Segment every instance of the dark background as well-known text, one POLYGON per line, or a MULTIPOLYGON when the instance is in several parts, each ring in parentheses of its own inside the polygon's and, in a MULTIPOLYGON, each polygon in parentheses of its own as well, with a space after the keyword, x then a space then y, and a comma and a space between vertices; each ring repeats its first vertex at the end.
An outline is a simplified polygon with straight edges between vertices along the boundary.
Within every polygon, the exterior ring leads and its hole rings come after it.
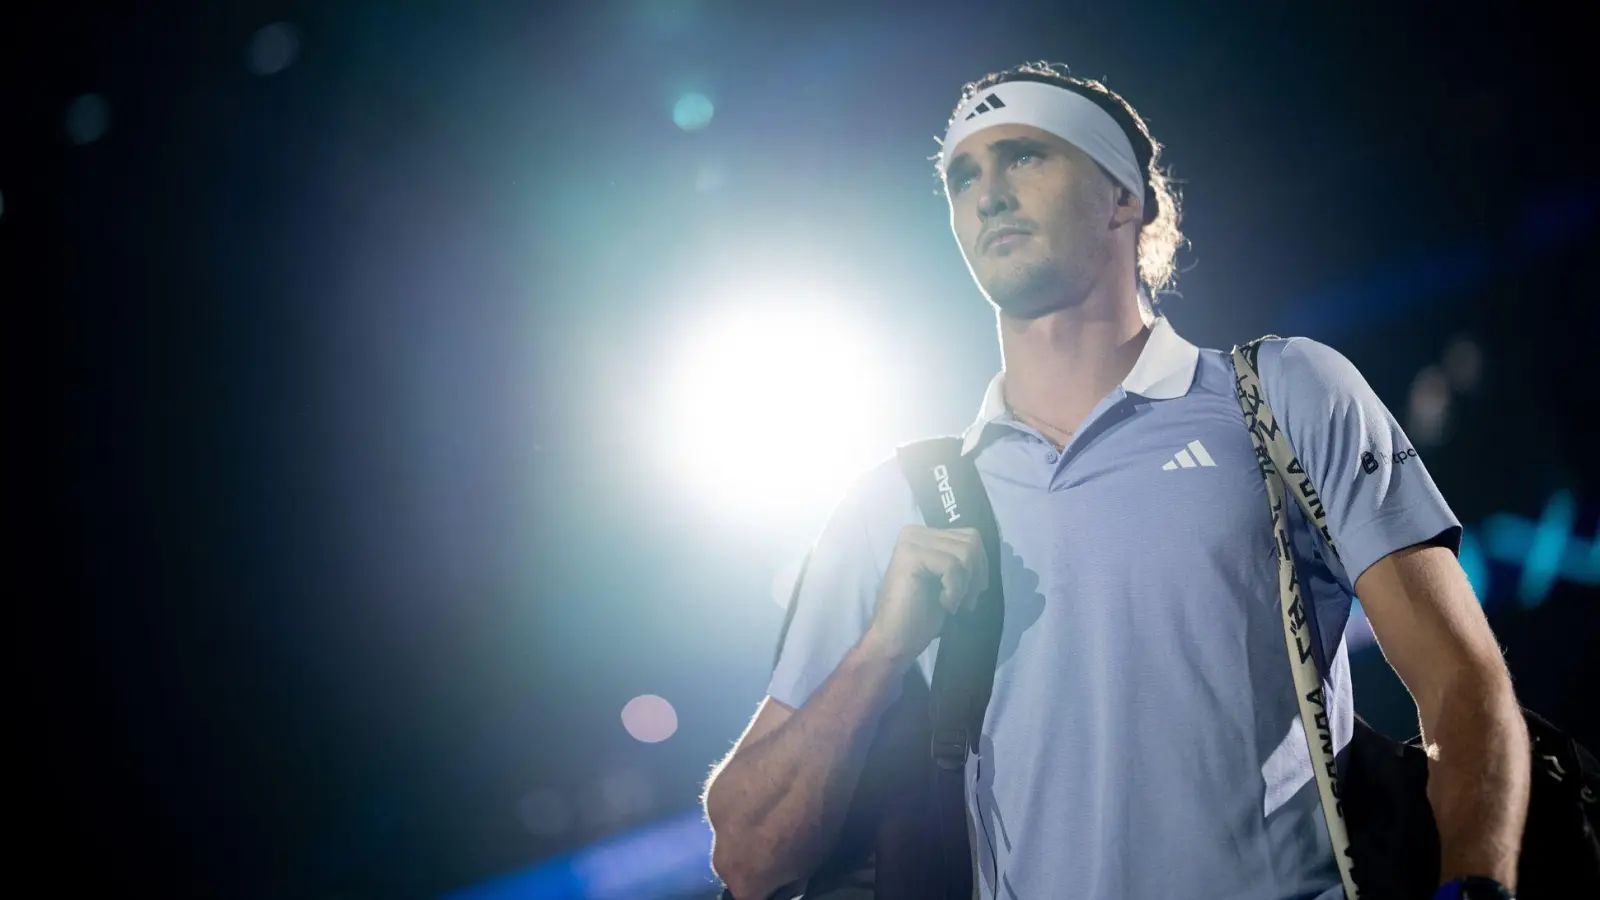
MULTIPOLYGON (((1590 33, 1556 4, 1351 7, 1321 4, 792 4, 629 0, 574 3, 335 3, 48 4, 4 28, 0 236, 8 360, 12 725, 16 862, 58 893, 110 888, 204 898, 434 897, 692 809, 700 781, 756 705, 782 610, 768 600, 774 573, 821 521, 836 493, 784 513, 709 513, 672 469, 657 394, 674 324, 704 313, 699 290, 757 310, 798 275, 850 289, 832 302, 894 344, 897 394, 876 447, 965 426, 997 361, 990 318, 954 251, 927 158, 964 81, 1026 59, 1060 59, 1124 94, 1150 122, 1184 188, 1190 246, 1169 314, 1191 340, 1223 347, 1269 331, 1324 339, 1347 354, 1402 419, 1451 347, 1476 351, 1482 376, 1449 389, 1449 415, 1424 455, 1470 535, 1499 515, 1537 522, 1552 494, 1575 498, 1569 532, 1593 547, 1597 504, 1592 266, 1597 244, 1590 33), (627 699, 648 692, 671 699, 680 729, 658 745, 632 741, 617 719, 627 699), (675 127, 673 102, 692 89, 716 102, 709 127, 675 127)), ((1577 559, 1535 604, 1516 595, 1526 558, 1487 558, 1482 594, 1525 703, 1600 748, 1600 718, 1580 690, 1593 683, 1598 561, 1577 559)), ((1408 699, 1371 648, 1355 655, 1358 710, 1398 737, 1415 730, 1408 699)), ((829 435, 802 428, 754 436, 751 454, 815 451, 829 435)), ((729 401, 723 419, 738 433, 746 412, 729 401)))

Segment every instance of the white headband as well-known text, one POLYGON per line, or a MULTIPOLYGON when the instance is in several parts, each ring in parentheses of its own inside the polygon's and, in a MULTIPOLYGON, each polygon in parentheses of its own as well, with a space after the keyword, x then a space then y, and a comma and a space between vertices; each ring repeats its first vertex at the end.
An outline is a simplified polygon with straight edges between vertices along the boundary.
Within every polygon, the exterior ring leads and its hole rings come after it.
POLYGON ((977 94, 959 111, 942 143, 941 171, 946 171, 957 147, 964 139, 981 130, 995 125, 1010 124, 1030 125, 1055 135, 1078 148, 1103 167, 1118 182, 1137 196, 1145 198, 1144 179, 1128 137, 1111 115, 1093 101, 1071 90, 1040 82, 1012 80, 977 94))

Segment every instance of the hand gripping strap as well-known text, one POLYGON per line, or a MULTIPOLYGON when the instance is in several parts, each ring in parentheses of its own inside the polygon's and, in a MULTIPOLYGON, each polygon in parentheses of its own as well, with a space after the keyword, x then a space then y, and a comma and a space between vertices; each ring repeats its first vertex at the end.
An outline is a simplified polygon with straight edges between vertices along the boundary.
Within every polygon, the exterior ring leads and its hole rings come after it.
POLYGON ((974 610, 949 614, 942 629, 932 682, 933 704, 933 757, 942 769, 961 769, 969 751, 975 752, 992 687, 1003 615, 1003 602, 1000 580, 998 528, 972 457, 961 455, 959 438, 938 438, 902 446, 896 454, 927 526, 937 528, 975 527, 982 539, 989 564, 989 580, 974 610))
POLYGON ((1341 798, 1343 794, 1337 769, 1331 722, 1316 659, 1313 624, 1302 597, 1295 571, 1284 496, 1291 493, 1309 521, 1318 527, 1335 558, 1338 553, 1326 520, 1325 510, 1315 488, 1274 417, 1261 386, 1257 368, 1260 343, 1275 336, 1268 335, 1232 350, 1237 395, 1266 487, 1278 561, 1280 597, 1285 640, 1302 721, 1328 831, 1348 900, 1360 900, 1360 892, 1356 881, 1341 798))
POLYGON ((998 528, 972 457, 962 455, 960 438, 939 438, 900 447, 897 456, 927 526, 938 528, 973 527, 979 533, 988 561, 989 578, 974 610, 947 615, 941 633, 931 685, 931 755, 934 762, 930 792, 938 860, 929 862, 939 868, 936 891, 937 900, 967 900, 975 894, 977 859, 966 803, 965 765, 970 753, 977 753, 986 709, 990 698, 1003 621, 998 528))

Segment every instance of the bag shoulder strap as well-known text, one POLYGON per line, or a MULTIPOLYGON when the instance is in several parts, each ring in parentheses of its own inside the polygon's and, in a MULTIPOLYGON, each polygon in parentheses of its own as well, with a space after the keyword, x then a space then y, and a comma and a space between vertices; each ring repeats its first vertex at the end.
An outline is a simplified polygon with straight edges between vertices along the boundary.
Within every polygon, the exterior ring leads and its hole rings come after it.
POLYGON ((958 770, 964 767, 969 752, 977 752, 977 742, 992 689, 1003 615, 998 528, 972 456, 962 454, 960 438, 943 436, 898 447, 897 458, 927 526, 937 528, 973 527, 979 532, 989 563, 989 579, 974 609, 948 615, 941 632, 932 682, 933 734, 931 752, 936 763, 943 769, 958 770))
POLYGON ((1325 510, 1309 475, 1301 465, 1269 405, 1258 374, 1259 345, 1277 336, 1268 335, 1232 350, 1237 396, 1266 488, 1278 564, 1280 602, 1285 641, 1302 721, 1327 828, 1348 900, 1360 900, 1352 862, 1349 835, 1341 803, 1343 794, 1336 766, 1331 721, 1316 659, 1312 616, 1304 602, 1295 569, 1284 494, 1292 494, 1310 522, 1317 526, 1337 559, 1338 551, 1326 522, 1325 510))
POLYGON ((999 531, 972 455, 962 455, 960 438, 943 437, 901 446, 896 454, 926 525, 937 528, 973 527, 979 532, 988 561, 988 580, 973 610, 948 614, 942 627, 930 689, 932 780, 929 791, 931 820, 929 825, 936 836, 930 849, 939 855, 927 863, 940 871, 932 897, 936 900, 968 900, 975 895, 977 854, 966 803, 965 766, 970 754, 979 753, 979 739, 991 694, 1003 622, 999 531))
POLYGON ((1260 423, 1264 443, 1272 464, 1294 489, 1290 492, 1310 523, 1316 527, 1335 558, 1339 558, 1338 548, 1327 522, 1326 511, 1309 474, 1298 460, 1291 444, 1277 422, 1260 382, 1258 359, 1260 346, 1264 341, 1280 339, 1275 335, 1266 335, 1234 349, 1233 357, 1240 402, 1244 405, 1248 428, 1253 414, 1260 423))

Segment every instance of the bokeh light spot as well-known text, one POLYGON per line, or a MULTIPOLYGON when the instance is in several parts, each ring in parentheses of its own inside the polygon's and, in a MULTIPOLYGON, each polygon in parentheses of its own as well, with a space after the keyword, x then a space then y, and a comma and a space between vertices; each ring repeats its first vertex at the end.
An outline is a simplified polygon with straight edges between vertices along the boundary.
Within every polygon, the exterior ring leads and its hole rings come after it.
POLYGON ((106 100, 98 94, 91 93, 79 96, 68 106, 65 122, 66 131, 70 140, 80 146, 89 144, 101 138, 109 128, 110 120, 109 106, 106 100))
POLYGON ((286 23, 275 23, 261 28, 252 36, 247 51, 247 66, 255 74, 265 76, 281 72, 293 63, 298 54, 299 40, 296 30, 286 23))
POLYGON ((678 722, 675 710, 669 702, 660 696, 647 694, 633 698, 624 707, 621 714, 623 724, 630 736, 644 743, 658 743, 672 736, 678 728, 678 722))
POLYGON ((678 127, 689 131, 701 129, 709 125, 713 117, 714 109, 712 102, 703 94, 691 92, 683 95, 676 102, 673 109, 673 118, 678 127))
POLYGON ((592 799, 592 815, 596 825, 611 826, 641 818, 649 814, 655 806, 655 793, 649 774, 638 768, 625 768, 607 774, 598 783, 592 799))
POLYGON ((1419 372, 1411 385, 1406 432, 1417 444, 1436 445, 1443 437, 1448 418, 1451 394, 1448 378, 1439 366, 1427 366, 1419 372))
POLYGON ((517 815, 523 826, 529 833, 537 837, 551 837, 564 833, 573 823, 573 812, 571 804, 559 793, 546 789, 534 789, 523 796, 517 803, 517 815))
POLYGON ((714 165, 708 164, 700 167, 697 172, 695 179, 695 190, 704 193, 710 193, 720 190, 726 183, 726 176, 723 169, 714 165))
POLYGON ((1470 337, 1463 336, 1456 339, 1446 350, 1443 363, 1451 383, 1457 390, 1466 391, 1473 390, 1478 385, 1482 368, 1482 353, 1478 346, 1470 337))

